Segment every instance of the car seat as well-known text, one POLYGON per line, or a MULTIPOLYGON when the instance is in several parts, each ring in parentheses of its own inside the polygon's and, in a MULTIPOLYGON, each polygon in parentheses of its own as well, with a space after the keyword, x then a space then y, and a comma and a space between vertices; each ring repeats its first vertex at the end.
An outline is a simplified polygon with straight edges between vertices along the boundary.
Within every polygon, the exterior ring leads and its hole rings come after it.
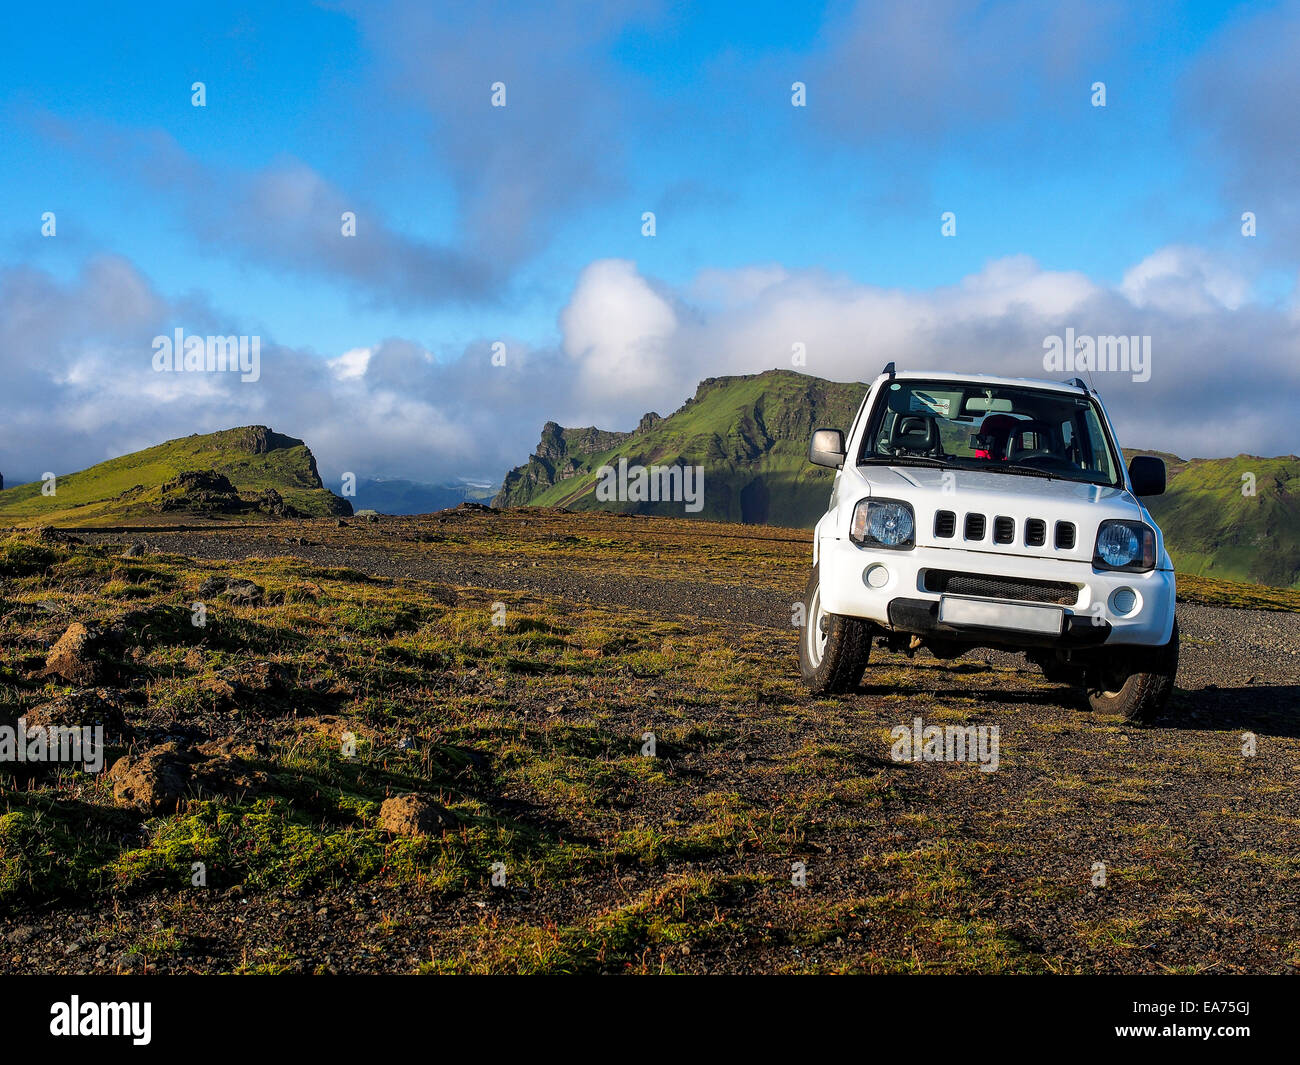
POLYGON ((917 454, 924 454, 936 451, 939 445, 940 437, 937 421, 933 416, 914 414, 900 414, 895 420, 890 433, 889 446, 894 453, 907 452, 917 454))
POLYGON ((1051 426, 1047 422, 1034 420, 1019 422, 1014 428, 1007 445, 1007 458, 1015 460, 1027 457, 1053 455, 1058 453, 1054 443, 1051 426), (1032 433, 1034 446, 1025 446, 1024 438, 1032 433))
POLYGON ((1008 439, 1013 429, 1023 424, 1022 420, 1007 414, 994 414, 986 417, 981 425, 980 436, 986 438, 989 445, 987 449, 976 449, 973 457, 1002 461, 1006 461, 1008 439))

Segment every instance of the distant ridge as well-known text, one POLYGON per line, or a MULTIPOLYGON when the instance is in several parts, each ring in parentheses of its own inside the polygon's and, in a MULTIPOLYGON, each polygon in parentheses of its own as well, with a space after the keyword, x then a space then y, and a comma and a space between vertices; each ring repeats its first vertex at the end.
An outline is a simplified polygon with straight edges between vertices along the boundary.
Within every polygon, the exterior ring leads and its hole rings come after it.
POLYGON ((172 440, 98 464, 85 470, 56 477, 53 494, 43 494, 41 481, 0 490, 0 523, 19 525, 48 524, 71 526, 103 524, 142 524, 185 516, 215 521, 267 518, 313 517, 352 514, 352 505, 324 488, 313 454, 302 440, 278 433, 266 426, 247 426, 172 440))

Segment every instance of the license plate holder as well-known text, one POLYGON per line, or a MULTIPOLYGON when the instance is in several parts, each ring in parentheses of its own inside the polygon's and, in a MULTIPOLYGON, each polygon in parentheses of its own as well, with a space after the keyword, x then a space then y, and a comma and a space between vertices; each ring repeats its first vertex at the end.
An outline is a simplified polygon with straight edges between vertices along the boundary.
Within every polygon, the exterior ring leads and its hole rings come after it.
POLYGON ((1065 613, 1062 607, 946 596, 939 597, 939 621, 946 624, 966 625, 1059 637, 1063 633, 1065 613))

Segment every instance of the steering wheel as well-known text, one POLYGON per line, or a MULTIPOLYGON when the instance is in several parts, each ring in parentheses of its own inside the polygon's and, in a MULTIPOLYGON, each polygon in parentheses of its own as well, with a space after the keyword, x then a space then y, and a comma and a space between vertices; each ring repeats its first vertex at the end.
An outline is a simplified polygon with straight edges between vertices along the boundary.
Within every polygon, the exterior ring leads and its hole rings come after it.
POLYGON ((1018 452, 1014 452, 1008 456, 1008 461, 1015 463, 1023 463, 1039 459, 1056 459, 1060 457, 1051 448, 1041 448, 1037 449, 1029 450, 1018 452))

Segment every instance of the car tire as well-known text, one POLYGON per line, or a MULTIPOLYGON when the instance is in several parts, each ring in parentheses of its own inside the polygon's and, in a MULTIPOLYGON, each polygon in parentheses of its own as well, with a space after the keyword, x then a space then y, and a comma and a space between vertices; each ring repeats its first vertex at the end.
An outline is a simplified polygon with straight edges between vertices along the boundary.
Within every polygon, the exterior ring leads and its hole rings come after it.
POLYGON ((857 688, 869 659, 873 626, 871 621, 827 613, 820 608, 819 567, 815 566, 810 575, 803 602, 804 621, 799 638, 799 660, 801 675, 811 694, 815 695, 848 693, 857 688))
POLYGON ((1150 648, 1137 647, 1120 650, 1105 660, 1089 667, 1085 676, 1086 697, 1091 710, 1116 715, 1133 724, 1147 724, 1154 720, 1165 707, 1172 693, 1179 659, 1179 632, 1176 618, 1169 642, 1162 647, 1150 648))

